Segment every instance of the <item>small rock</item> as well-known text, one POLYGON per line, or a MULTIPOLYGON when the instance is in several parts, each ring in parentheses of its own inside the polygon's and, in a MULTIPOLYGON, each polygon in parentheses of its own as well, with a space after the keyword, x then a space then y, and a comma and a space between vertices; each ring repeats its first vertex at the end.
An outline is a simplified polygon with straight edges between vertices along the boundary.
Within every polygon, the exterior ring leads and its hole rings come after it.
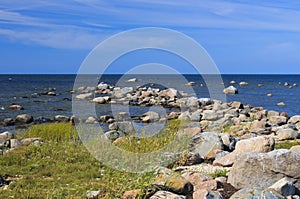
POLYGON ((46 94, 49 96, 54 96, 58 95, 54 92, 51 91, 46 94))
POLYGON ((31 144, 41 144, 43 141, 39 138, 26 138, 22 140, 21 139, 21 144, 25 146, 29 146, 31 144))
POLYGON ((192 192, 193 192, 193 185, 183 177, 173 171, 166 168, 161 168, 157 177, 155 178, 153 183, 151 184, 155 187, 161 188, 161 189, 165 190, 169 190, 175 193, 182 194, 188 194, 192 192))
POLYGON ((230 86, 226 88, 222 91, 226 94, 238 94, 238 89, 233 86, 230 86))
POLYGON ((102 104, 106 103, 106 101, 104 97, 98 97, 96 98, 95 98, 92 100, 93 102, 98 104, 102 104))
POLYGON ((272 97, 274 95, 270 93, 266 95, 269 97, 272 97))
POLYGON ((292 117, 288 120, 288 123, 294 124, 298 124, 296 123, 300 122, 300 115, 296 115, 292 117))
POLYGON ((195 82, 189 82, 184 85, 188 86, 193 86, 197 83, 195 82))
POLYGON ((97 119, 91 116, 87 118, 85 122, 87 124, 94 124, 98 123, 97 119))
POLYGON ((160 115, 156 112, 151 111, 144 113, 142 116, 142 122, 146 122, 147 123, 151 122, 155 122, 159 120, 160 119, 160 115))
POLYGON ((87 93, 85 94, 80 94, 76 96, 75 95, 75 99, 81 100, 92 99, 94 95, 93 93, 87 93))
POLYGON ((14 119, 12 118, 6 118, 3 120, 4 126, 13 126, 15 123, 14 119))
POLYGON ((198 189, 200 190, 196 190, 193 194, 193 198, 202 199, 223 199, 222 195, 219 192, 209 191, 205 189, 198 189))
POLYGON ((11 132, 7 131, 6 131, 0 134, 0 140, 2 141, 6 141, 12 139, 13 135, 11 132))
POLYGON ((22 146, 22 144, 19 140, 15 139, 10 139, 10 148, 16 148, 22 146))
POLYGON ((54 118, 55 121, 58 122, 67 122, 71 119, 67 116, 61 115, 56 115, 54 118))
POLYGON ((237 83, 233 80, 229 82, 231 83, 229 84, 235 84, 237 83))
POLYGON ((276 183, 269 187, 269 189, 270 189, 274 190, 284 196, 288 196, 296 194, 295 193, 296 189, 292 182, 290 182, 286 179, 288 178, 282 178, 282 179, 276 182, 276 183))
POLYGON ((248 82, 243 81, 238 84, 241 86, 245 86, 249 84, 248 82))
POLYGON ((99 196, 100 191, 87 191, 86 196, 87 199, 98 199, 98 194, 99 196))
POLYGON ((33 117, 30 115, 26 114, 22 114, 17 116, 16 117, 15 121, 18 123, 27 124, 33 122, 33 117))
POLYGON ((285 106, 285 103, 284 102, 281 102, 277 103, 277 106, 285 106))
POLYGON ((17 104, 9 106, 9 108, 7 109, 12 110, 24 110, 24 108, 20 105, 15 105, 17 104))
POLYGON ((122 199, 137 199, 140 194, 141 194, 141 190, 139 189, 135 189, 137 190, 133 190, 127 191, 123 194, 122 199))
POLYGON ((167 191, 160 191, 156 192, 152 197, 151 195, 150 199, 186 199, 186 196, 180 195, 175 194, 167 191))
POLYGON ((132 79, 128 79, 127 82, 137 82, 137 78, 130 78, 132 79))

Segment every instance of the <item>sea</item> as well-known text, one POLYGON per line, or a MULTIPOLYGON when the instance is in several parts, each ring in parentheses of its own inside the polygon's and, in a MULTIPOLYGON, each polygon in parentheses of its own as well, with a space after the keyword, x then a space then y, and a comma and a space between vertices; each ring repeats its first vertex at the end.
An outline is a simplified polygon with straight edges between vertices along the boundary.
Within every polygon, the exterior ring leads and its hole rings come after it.
MULTIPOLYGON (((20 114, 29 114, 36 117, 52 118, 56 115, 63 115, 72 116, 72 94, 71 92, 74 88, 74 83, 78 76, 74 75, 10 75, 0 75, 0 121, 6 118, 14 117, 20 114), (9 110, 8 107, 13 104, 20 104, 25 110, 9 110), (44 95, 50 91, 56 92, 56 96, 44 95)), ((219 79, 215 83, 219 89, 213 91, 221 96, 222 100, 228 102, 235 101, 239 101, 246 105, 249 104, 255 107, 263 107, 268 110, 273 110, 281 112, 285 112, 289 115, 300 115, 300 75, 232 75, 226 74, 218 77, 219 79), (224 95, 221 89, 230 86, 232 85, 238 89, 238 94, 234 95, 224 95), (238 82, 248 82, 247 86, 240 86, 238 82), (278 106, 278 102, 284 102, 286 106, 278 106), (272 93, 272 98, 266 95, 272 93), (236 84, 229 84, 234 80, 236 84), (284 86, 285 83, 292 86, 284 86)), ((202 98, 209 98, 216 95, 212 93, 212 83, 215 77, 208 75, 206 77, 199 75, 169 75, 144 75, 131 75, 138 79, 134 86, 148 86, 163 88, 175 88, 179 90, 185 90, 188 88, 191 92, 189 94, 202 98), (194 86, 186 86, 183 82, 195 82, 194 86), (180 78, 185 80, 180 82, 180 78), (213 80, 208 82, 207 79, 213 80)), ((116 86, 133 86, 127 80, 132 77, 120 75, 103 75, 99 76, 91 75, 86 75, 86 81, 92 79, 95 87, 99 81, 116 86)), ((97 115, 107 115, 111 114, 111 107, 108 103, 104 105, 95 105, 97 110, 97 115)), ((146 112, 150 107, 129 106, 131 116, 136 116, 146 112)))

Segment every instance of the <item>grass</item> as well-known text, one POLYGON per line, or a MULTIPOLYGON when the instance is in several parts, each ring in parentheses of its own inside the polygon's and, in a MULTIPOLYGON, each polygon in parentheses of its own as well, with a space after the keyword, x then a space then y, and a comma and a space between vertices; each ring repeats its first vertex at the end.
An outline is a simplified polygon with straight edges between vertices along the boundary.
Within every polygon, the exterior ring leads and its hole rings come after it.
POLYGON ((19 180, 10 184, 6 190, 0 190, 0 194, 1 198, 85 198, 87 190, 100 190, 102 194, 103 198, 120 198, 124 191, 134 189, 143 189, 149 185, 150 181, 154 176, 152 173, 134 174, 118 171, 105 166, 94 158, 90 154, 83 145, 75 139, 77 135, 71 124, 61 123, 55 124, 37 125, 31 127, 21 135, 18 135, 19 138, 32 137, 39 137, 44 139, 44 144, 40 146, 31 145, 27 147, 21 147, 0 157, 0 175, 5 177, 20 178, 19 180))
POLYGON ((294 141, 289 141, 277 142, 275 145, 275 149, 289 149, 294 146, 299 145, 300 145, 300 141, 292 140, 294 141))
POLYGON ((228 170, 218 170, 214 173, 210 174, 209 175, 214 178, 222 177, 226 177, 226 176, 228 172, 228 170))
MULTIPOLYGON (((13 180, 5 190, 0 188, 0 198, 86 198, 86 191, 93 190, 100 191, 102 198, 120 198, 126 190, 138 189, 145 190, 150 184, 155 174, 151 173, 146 173, 136 174, 119 171, 106 166, 97 160, 89 153, 84 145, 79 141, 77 133, 72 125, 68 123, 54 123, 50 124, 34 125, 24 132, 16 134, 18 139, 38 137, 45 142, 41 145, 32 145, 25 147, 20 147, 0 157, 0 176, 13 179, 18 178, 17 180, 13 180)), ((172 120, 166 129, 156 136, 139 140, 131 137, 126 137, 124 142, 117 143, 117 146, 130 151, 141 153, 159 149, 165 146, 165 144, 171 142, 178 129, 186 124, 179 120, 172 120)))

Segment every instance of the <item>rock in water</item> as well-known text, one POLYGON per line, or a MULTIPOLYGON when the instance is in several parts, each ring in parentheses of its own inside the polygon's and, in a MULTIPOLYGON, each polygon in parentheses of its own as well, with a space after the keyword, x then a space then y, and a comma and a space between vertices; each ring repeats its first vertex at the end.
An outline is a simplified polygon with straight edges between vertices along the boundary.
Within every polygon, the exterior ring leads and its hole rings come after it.
POLYGON ((230 86, 226 88, 222 91, 226 94, 238 94, 238 89, 233 86, 230 86))
POLYGON ((33 122, 33 117, 30 115, 26 114, 22 114, 17 116, 16 117, 15 121, 18 123, 27 124, 33 122))

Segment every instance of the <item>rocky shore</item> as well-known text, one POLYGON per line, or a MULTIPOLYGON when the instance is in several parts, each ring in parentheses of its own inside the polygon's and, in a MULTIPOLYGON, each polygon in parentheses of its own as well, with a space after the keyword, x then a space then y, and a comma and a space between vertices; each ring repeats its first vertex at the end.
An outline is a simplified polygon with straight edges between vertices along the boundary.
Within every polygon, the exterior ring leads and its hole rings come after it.
MULTIPOLYGON (((164 113, 149 111, 137 116, 131 116, 125 112, 120 112, 113 116, 109 115, 102 115, 97 117, 78 118, 74 116, 58 115, 50 119, 42 118, 34 118, 30 115, 26 114, 19 115, 14 118, 5 118, 0 125, 9 126, 23 126, 51 122, 69 122, 73 123, 77 120, 90 124, 100 124, 108 126, 108 131, 104 133, 115 143, 127 135, 132 135, 134 128, 131 121, 147 124, 157 123, 162 124, 175 119, 188 121, 188 125, 178 131, 178 134, 188 135, 191 137, 187 156, 181 157, 175 165, 158 168, 157 175, 148 190, 129 190, 123 194, 123 199, 136 198, 141 195, 147 198, 155 199, 164 198, 176 198, 180 199, 189 198, 278 198, 300 198, 300 115, 290 116, 284 112, 266 110, 262 107, 254 107, 237 102, 223 102, 207 98, 197 98, 172 88, 162 89, 147 87, 115 87, 101 82, 97 87, 82 87, 73 91, 74 99, 96 104, 118 104, 134 106, 160 106, 169 110, 164 113), (275 148, 276 144, 285 143, 295 143, 293 147, 286 149, 275 148), (102 95, 94 98, 95 94, 102 95)), ((2 132, 0 136, 0 146, 4 154, 22 145, 43 144, 42 140, 38 138, 29 138, 25 140, 16 140, 11 132, 2 132)), ((227 94, 237 94, 238 90, 231 85, 223 91, 227 94)), ((87 192, 87 198, 98 198, 98 191, 87 192)), ((22 109, 20 105, 13 105, 11 109, 22 109)))

